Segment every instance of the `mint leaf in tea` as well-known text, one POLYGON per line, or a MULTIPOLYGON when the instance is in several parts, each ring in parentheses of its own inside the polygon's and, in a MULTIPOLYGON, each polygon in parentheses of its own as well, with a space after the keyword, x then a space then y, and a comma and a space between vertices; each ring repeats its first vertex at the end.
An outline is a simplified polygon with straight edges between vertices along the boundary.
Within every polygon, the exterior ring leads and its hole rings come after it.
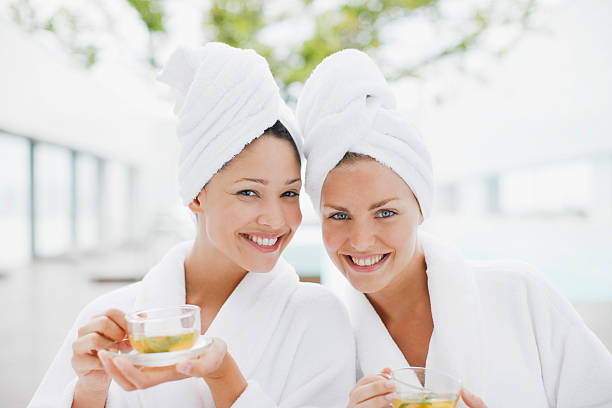
POLYGON ((131 334, 128 336, 130 343, 134 349, 140 353, 154 353, 184 350, 191 348, 197 339, 199 333, 194 331, 181 334, 163 335, 154 336, 136 335, 131 334))

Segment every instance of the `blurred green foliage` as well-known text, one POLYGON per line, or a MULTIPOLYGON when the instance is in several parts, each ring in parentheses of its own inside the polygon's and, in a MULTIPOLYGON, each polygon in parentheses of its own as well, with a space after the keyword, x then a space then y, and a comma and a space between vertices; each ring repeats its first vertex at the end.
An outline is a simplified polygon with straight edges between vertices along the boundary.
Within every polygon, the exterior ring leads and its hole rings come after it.
POLYGON ((50 16, 40 17, 29 0, 17 0, 10 3, 9 8, 15 22, 21 25, 30 31, 41 29, 54 33, 70 52, 74 56, 79 59, 83 66, 90 67, 96 63, 99 50, 94 44, 83 43, 79 41, 79 36, 87 28, 82 25, 78 15, 66 7, 60 7, 53 12, 50 16))
POLYGON ((279 61, 270 45, 264 44, 258 40, 258 34, 269 25, 288 17, 293 17, 290 10, 276 18, 266 17, 263 0, 213 0, 212 7, 203 18, 205 26, 213 28, 213 40, 224 42, 237 47, 252 48, 268 59, 273 73, 284 88, 294 82, 303 82, 323 58, 339 50, 346 48, 354 48, 365 50, 378 47, 380 43, 380 33, 385 21, 406 16, 418 9, 435 8, 439 0, 368 0, 352 1, 329 10, 318 13, 312 10, 312 0, 302 0, 300 9, 314 18, 315 28, 313 35, 290 52, 290 57, 279 61))
POLYGON ((145 24, 150 32, 165 32, 166 30, 163 24, 164 13, 159 0, 127 0, 130 5, 137 11, 141 19, 145 24))
POLYGON ((248 48, 255 49, 258 53, 266 58, 270 61, 274 60, 274 55, 272 47, 264 44, 257 40, 257 34, 266 27, 267 23, 264 11, 264 6, 263 1, 257 0, 214 0, 210 9, 205 14, 203 18, 204 26, 210 28, 213 36, 212 41, 216 41, 223 42, 235 47, 248 48))
POLYGON ((389 20, 405 17, 420 9, 436 7, 438 0, 363 0, 359 1, 353 1, 338 8, 321 13, 315 17, 315 32, 313 36, 302 44, 295 52, 299 57, 296 64, 287 66, 274 61, 274 66, 278 66, 278 77, 286 84, 304 81, 323 58, 342 49, 349 48, 355 48, 365 51, 380 46, 380 31, 389 20))
MULTIPOLYGON (((295 82, 303 82, 324 57, 345 48, 354 48, 366 51, 382 46, 381 32, 391 22, 428 13, 432 24, 445 25, 444 18, 437 18, 440 0, 350 0, 322 11, 314 9, 312 0, 299 0, 300 7, 296 7, 296 11, 289 10, 277 17, 267 16, 265 12, 265 2, 261 0, 213 0, 212 8, 204 15, 204 26, 213 28, 213 40, 225 42, 233 46, 252 48, 268 59, 273 73, 283 88, 295 82), (269 25, 304 13, 314 20, 314 30, 312 34, 279 60, 272 47, 259 41, 260 34, 269 25)), ((394 79, 409 76, 416 76, 422 68, 446 57, 467 52, 478 47, 481 37, 490 27, 492 18, 486 8, 482 9, 473 9, 472 17, 469 22, 471 28, 453 43, 431 54, 410 66, 404 67, 389 75, 394 79)), ((518 16, 506 16, 504 24, 519 23, 526 26, 535 5, 535 0, 531 0, 520 2, 511 0, 512 6, 522 9, 518 16)))
MULTIPOLYGON (((344 2, 330 2, 325 8, 320 5, 324 3, 311 0, 211 0, 210 6, 205 9, 202 21, 202 28, 206 34, 206 40, 224 42, 237 47, 252 48, 268 59, 273 73, 285 90, 292 83, 304 81, 319 62, 328 55, 345 48, 355 48, 366 51, 380 47, 385 42, 381 33, 389 24, 402 19, 427 15, 430 23, 441 27, 448 23, 440 12, 442 1, 460 1, 456 0, 348 0, 344 2), (290 22, 305 16, 312 22, 313 29, 289 49, 279 53, 276 45, 262 42, 262 33, 271 26, 286 21, 290 22), (270 13, 271 7, 277 13, 270 13)), ((479 47, 482 36, 495 24, 527 24, 537 0, 505 0, 508 7, 507 15, 500 20, 499 15, 494 19, 489 11, 496 2, 492 2, 489 9, 475 6, 460 37, 454 42, 423 57, 422 61, 417 61, 387 74, 392 78, 415 76, 425 67, 449 56, 462 54, 479 47)), ((87 67, 96 62, 97 49, 94 44, 81 44, 68 37, 78 37, 80 29, 76 16, 63 7, 46 21, 37 20, 35 10, 28 0, 13 0, 11 4, 14 20, 31 29, 39 28, 58 33, 58 23, 69 26, 69 35, 62 35, 72 52, 82 56, 87 67)), ((125 0, 136 12, 149 34, 148 64, 157 66, 153 35, 168 35, 164 22, 165 18, 164 0, 125 0)))

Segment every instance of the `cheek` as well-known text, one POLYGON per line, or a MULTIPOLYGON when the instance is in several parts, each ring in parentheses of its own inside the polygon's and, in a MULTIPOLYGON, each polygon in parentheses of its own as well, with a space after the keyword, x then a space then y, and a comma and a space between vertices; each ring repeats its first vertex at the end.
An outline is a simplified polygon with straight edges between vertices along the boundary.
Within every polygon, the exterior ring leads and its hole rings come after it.
POLYGON ((296 199, 295 202, 292 202, 285 205, 284 209, 284 213, 285 221, 290 228, 294 231, 298 228, 302 220, 302 214, 300 208, 299 203, 296 199))
POLYGON ((346 239, 346 234, 343 228, 333 224, 329 221, 324 220, 322 223, 322 235, 325 247, 330 255, 336 256, 337 252, 341 247, 343 243, 346 239))
POLYGON ((240 205, 242 203, 226 201, 224 202, 219 201, 218 204, 205 210, 206 218, 206 227, 209 239, 216 241, 227 239, 231 239, 231 236, 245 224, 250 215, 248 206, 240 205))
POLYGON ((414 245, 416 241, 418 224, 412 221, 415 220, 409 220, 409 222, 399 222, 386 226, 381 234, 385 244, 393 248, 397 251, 399 257, 405 257, 403 256, 411 257, 414 249, 414 245))

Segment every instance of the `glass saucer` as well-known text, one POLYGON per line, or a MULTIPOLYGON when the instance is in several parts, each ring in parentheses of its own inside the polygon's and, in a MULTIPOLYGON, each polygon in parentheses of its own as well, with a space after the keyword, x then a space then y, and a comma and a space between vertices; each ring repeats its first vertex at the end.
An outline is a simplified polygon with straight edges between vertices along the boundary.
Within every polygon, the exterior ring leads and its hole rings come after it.
POLYGON ((212 344, 212 339, 204 336, 200 335, 195 344, 189 349, 176 351, 155 353, 140 353, 130 348, 130 352, 122 352, 122 349, 127 351, 126 348, 120 347, 113 350, 107 350, 111 357, 122 357, 132 364, 137 366, 150 367, 160 367, 173 365, 180 362, 198 357, 212 344))

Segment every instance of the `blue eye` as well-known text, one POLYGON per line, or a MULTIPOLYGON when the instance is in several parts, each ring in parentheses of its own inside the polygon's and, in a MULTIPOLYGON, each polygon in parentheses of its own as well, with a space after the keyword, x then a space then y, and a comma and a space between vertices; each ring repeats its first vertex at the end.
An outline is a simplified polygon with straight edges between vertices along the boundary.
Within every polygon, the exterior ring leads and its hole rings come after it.
POLYGON ((285 192, 280 196, 285 197, 296 197, 300 195, 297 192, 293 191, 288 191, 286 192, 285 192))
POLYGON ((332 218, 336 220, 346 220, 348 219, 348 215, 344 213, 336 213, 330 216, 330 218, 332 218))
POLYGON ((390 210, 380 210, 376 216, 378 218, 387 218, 392 216, 396 214, 396 213, 390 210))
POLYGON ((242 190, 236 193, 238 195, 253 197, 251 196, 257 196, 257 194, 255 191, 251 190, 242 190))

